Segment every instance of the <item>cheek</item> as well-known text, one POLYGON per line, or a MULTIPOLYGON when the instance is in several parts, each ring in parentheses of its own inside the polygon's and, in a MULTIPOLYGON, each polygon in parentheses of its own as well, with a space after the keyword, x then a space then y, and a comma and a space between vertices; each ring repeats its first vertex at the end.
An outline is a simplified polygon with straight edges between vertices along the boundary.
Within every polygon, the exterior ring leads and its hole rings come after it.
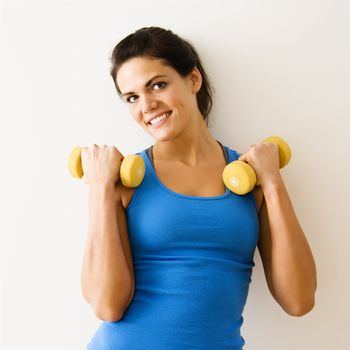
POLYGON ((168 105, 173 106, 177 109, 183 109, 186 105, 186 96, 182 94, 179 90, 177 90, 168 93, 164 95, 164 100, 162 100, 168 104, 168 105))

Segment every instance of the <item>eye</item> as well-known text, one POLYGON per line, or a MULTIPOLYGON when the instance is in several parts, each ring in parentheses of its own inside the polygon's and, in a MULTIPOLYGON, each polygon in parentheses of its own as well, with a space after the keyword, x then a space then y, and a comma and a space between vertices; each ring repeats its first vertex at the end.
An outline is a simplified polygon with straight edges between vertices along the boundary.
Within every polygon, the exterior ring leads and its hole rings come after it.
POLYGON ((136 98, 138 96, 135 95, 133 95, 129 97, 125 100, 130 103, 132 103, 136 101, 132 98, 136 98))
POLYGON ((168 84, 162 81, 160 82, 156 82, 158 83, 153 84, 153 87, 159 86, 160 87, 155 90, 157 90, 165 88, 165 86, 168 84))

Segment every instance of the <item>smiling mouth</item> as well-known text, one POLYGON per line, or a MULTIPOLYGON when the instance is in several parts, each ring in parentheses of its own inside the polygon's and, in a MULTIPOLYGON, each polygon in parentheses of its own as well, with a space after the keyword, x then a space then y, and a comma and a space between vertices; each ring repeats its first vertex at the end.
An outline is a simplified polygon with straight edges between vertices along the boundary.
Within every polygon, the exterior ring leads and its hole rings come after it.
POLYGON ((157 126, 157 125, 162 123, 162 121, 168 118, 172 113, 172 111, 167 111, 169 112, 164 113, 161 115, 157 117, 152 119, 148 124, 148 126, 157 126))

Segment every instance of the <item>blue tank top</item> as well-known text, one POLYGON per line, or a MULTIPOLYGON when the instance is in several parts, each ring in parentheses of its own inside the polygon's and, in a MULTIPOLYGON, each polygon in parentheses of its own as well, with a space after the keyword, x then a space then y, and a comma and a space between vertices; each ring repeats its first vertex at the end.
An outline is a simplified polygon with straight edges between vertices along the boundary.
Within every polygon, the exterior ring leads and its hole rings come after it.
MULTIPOLYGON (((258 210, 253 194, 237 195, 226 189, 224 194, 210 197, 202 197, 179 194, 166 187, 158 178, 147 152, 143 150, 137 154, 144 158, 146 167, 145 177, 140 186, 135 189, 132 199, 126 211, 127 224, 133 259, 135 278, 135 294, 122 319, 117 322, 102 321, 86 349, 90 350, 241 350, 245 342, 240 331, 243 320, 242 314, 247 298, 252 269, 255 265, 253 259, 259 236, 258 210)), ((222 146, 227 154, 227 163, 239 158, 238 153, 226 146, 222 146)))

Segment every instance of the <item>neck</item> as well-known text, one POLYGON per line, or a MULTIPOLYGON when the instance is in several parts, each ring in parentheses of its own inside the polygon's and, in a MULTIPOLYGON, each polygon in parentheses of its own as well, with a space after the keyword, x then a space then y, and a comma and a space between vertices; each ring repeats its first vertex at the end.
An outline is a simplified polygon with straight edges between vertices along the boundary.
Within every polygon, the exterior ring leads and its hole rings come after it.
POLYGON ((174 138, 168 140, 156 142, 153 147, 153 156, 157 161, 178 162, 190 167, 195 167, 199 164, 205 162, 214 157, 220 152, 222 153, 221 148, 217 141, 211 134, 200 113, 197 117, 191 118, 191 122, 187 124, 186 128, 178 135, 174 138))

